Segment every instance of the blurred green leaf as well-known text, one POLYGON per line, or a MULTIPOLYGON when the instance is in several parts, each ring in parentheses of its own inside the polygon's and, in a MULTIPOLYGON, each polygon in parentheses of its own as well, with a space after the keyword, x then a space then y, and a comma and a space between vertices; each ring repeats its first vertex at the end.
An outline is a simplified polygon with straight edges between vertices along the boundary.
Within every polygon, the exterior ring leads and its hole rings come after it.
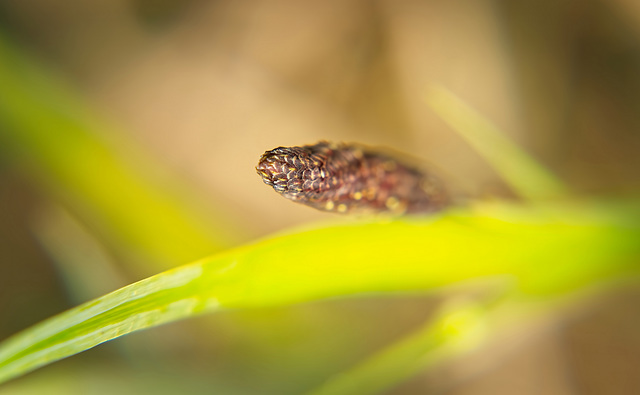
POLYGON ((237 238, 235 229, 218 215, 219 224, 208 223, 194 206, 195 202, 179 192, 185 189, 161 172, 153 162, 118 130, 97 117, 66 87, 34 62, 19 54, 4 37, 0 34, 0 153, 24 170, 50 193, 60 199, 80 217, 96 229, 128 258, 157 269, 158 264, 165 268, 198 258, 232 244, 237 238))
POLYGON ((434 87, 428 92, 427 102, 431 108, 481 155, 485 158, 509 185, 522 197, 532 200, 555 198, 566 196, 568 192, 562 182, 535 160, 531 157, 486 119, 453 94, 444 88, 434 87))
POLYGON ((441 216, 360 222, 322 228, 280 236, 231 250, 141 281, 61 314, 17 335, 0 345, 0 381, 4 381, 56 360, 69 356, 130 332, 210 311, 297 303, 322 298, 378 292, 431 291, 468 280, 498 277, 512 277, 515 291, 529 297, 546 298, 638 272, 637 259, 640 253, 637 203, 631 203, 625 211, 618 205, 570 202, 562 205, 526 207, 501 204, 480 206, 448 212, 441 216))
POLYGON ((489 316, 486 307, 477 302, 466 300, 455 300, 449 302, 438 314, 423 327, 370 358, 360 365, 339 375, 311 393, 313 395, 347 395, 379 393, 416 373, 449 357, 474 349, 487 335, 487 323, 489 316))

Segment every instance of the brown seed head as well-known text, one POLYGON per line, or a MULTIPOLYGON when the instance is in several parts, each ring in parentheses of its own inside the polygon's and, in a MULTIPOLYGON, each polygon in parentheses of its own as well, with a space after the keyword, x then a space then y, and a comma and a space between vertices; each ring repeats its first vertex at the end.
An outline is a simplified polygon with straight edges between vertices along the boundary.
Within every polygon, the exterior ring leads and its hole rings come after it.
POLYGON ((398 214, 435 211, 444 207, 448 201, 447 195, 439 180, 432 175, 423 173, 391 157, 374 152, 353 144, 335 144, 323 141, 316 144, 298 147, 280 147, 264 153, 261 157, 256 170, 266 184, 286 198, 302 203, 321 210, 344 213, 351 212, 388 212, 398 214))

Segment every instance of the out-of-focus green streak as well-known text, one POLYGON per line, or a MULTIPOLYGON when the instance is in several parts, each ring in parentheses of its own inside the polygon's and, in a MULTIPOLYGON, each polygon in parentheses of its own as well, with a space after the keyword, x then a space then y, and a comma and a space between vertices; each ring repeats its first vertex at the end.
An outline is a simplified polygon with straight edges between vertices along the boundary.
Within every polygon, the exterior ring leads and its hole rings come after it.
POLYGON ((523 298, 550 299, 570 292, 639 273, 640 233, 635 211, 622 213, 608 205, 567 203, 548 207, 486 206, 445 213, 440 217, 434 217, 354 223, 280 236, 231 250, 141 281, 56 316, 13 337, 0 345, 0 382, 125 334, 209 311, 291 304, 324 298, 375 292, 393 292, 415 290, 435 290, 469 280, 498 278, 511 280, 512 290, 523 298))
POLYGON ((60 199, 80 217, 101 233, 118 252, 136 262, 144 262, 152 272, 207 255, 231 244, 235 238, 228 225, 208 223, 176 189, 180 189, 178 184, 160 182, 158 171, 151 162, 116 130, 95 117, 72 93, 32 61, 19 54, 5 38, 0 34, 0 154, 24 169, 50 193, 60 199))
POLYGON ((352 395, 379 394, 420 371, 445 360, 469 351, 481 344, 488 334, 487 325, 489 318, 486 308, 477 302, 456 300, 446 306, 425 326, 377 354, 353 369, 346 371, 309 394, 310 395, 352 395))
POLYGON ((433 87, 427 94, 427 102, 432 109, 473 147, 479 154, 483 156, 510 186, 521 196, 531 200, 535 200, 564 197, 569 193, 562 182, 510 140, 486 119, 449 91, 439 87, 433 87))

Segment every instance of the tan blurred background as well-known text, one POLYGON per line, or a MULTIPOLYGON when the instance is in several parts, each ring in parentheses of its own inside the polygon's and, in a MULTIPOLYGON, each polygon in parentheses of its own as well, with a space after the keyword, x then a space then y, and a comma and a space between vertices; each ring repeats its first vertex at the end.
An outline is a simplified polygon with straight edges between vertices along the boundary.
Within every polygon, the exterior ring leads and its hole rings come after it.
MULTIPOLYGON (((79 1, 5 0, 0 5, 0 28, 21 49, 68 83, 94 110, 122 128, 132 140, 188 184, 201 199, 214 202, 242 232, 244 242, 311 221, 346 221, 288 202, 263 185, 253 169, 261 152, 278 146, 309 144, 321 139, 359 142, 393 148, 436 166, 466 195, 510 198, 509 193, 482 159, 440 120, 425 103, 425 92, 433 85, 443 85, 472 105, 584 196, 637 194, 640 186, 640 3, 632 0, 455 1, 273 0, 238 1, 116 0, 79 1)), ((142 379, 182 374, 196 393, 280 393, 295 393, 313 387, 329 375, 348 367, 426 319, 432 302, 411 298, 402 300, 325 302, 311 306, 252 313, 233 313, 211 320, 210 334, 185 322, 134 336, 59 364, 75 370, 82 360, 98 361, 118 377, 126 370, 143 389, 142 379), (313 359, 327 346, 353 350, 313 359), (157 353, 176 362, 147 367, 157 353), (166 349, 144 351, 164 342, 166 349), (302 357, 309 368, 297 366, 302 357)), ((514 342, 522 344, 483 373, 459 375, 454 366, 441 375, 425 374, 389 393, 398 394, 431 393, 462 394, 640 394, 640 312, 630 300, 639 301, 635 291, 594 308, 574 321, 549 324, 540 331, 514 342)), ((34 217, 50 199, 10 166, 0 167, 0 261, 0 331, 0 339, 78 302, 69 296, 46 252, 33 237, 34 217)), ((153 389, 157 394, 180 387, 180 376, 175 383, 153 389)), ((49 381, 54 374, 42 371, 33 375, 49 381)), ((124 285, 132 280, 121 273, 114 275, 124 285)), ((100 376, 97 372, 77 374, 83 377, 100 376)))

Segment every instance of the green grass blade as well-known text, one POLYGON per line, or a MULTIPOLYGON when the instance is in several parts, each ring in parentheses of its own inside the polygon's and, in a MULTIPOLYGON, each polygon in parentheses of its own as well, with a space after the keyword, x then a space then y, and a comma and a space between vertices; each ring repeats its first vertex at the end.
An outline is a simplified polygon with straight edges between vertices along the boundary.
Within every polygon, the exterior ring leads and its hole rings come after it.
POLYGON ((562 197, 568 194, 567 188, 556 177, 509 139, 492 124, 460 99, 444 88, 432 88, 427 94, 427 101, 431 108, 481 155, 487 160, 498 173, 518 194, 527 199, 536 200, 562 197))
POLYGON ((631 216, 635 211, 620 212, 619 208, 574 202, 569 205, 530 208, 500 205, 450 212, 438 217, 406 218, 390 221, 360 222, 317 229, 273 238, 231 250, 141 281, 54 317, 17 335, 0 345, 0 382, 128 333, 205 312, 226 308, 245 308, 295 303, 323 298, 367 293, 418 290, 433 290, 467 280, 496 276, 513 278, 516 291, 543 297, 566 292, 639 271, 636 258, 640 255, 638 219, 631 216))

